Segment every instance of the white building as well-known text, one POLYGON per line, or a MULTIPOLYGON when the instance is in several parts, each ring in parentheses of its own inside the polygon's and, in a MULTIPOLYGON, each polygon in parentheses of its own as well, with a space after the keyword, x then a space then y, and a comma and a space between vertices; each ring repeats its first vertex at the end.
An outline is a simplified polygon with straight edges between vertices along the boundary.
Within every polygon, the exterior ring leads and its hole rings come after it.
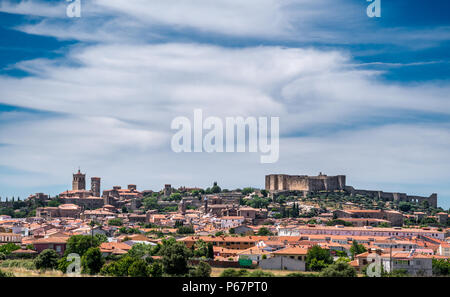
POLYGON ((233 228, 241 225, 245 220, 246 219, 242 216, 225 216, 220 218, 220 224, 221 228, 233 228))
POLYGON ((409 238, 415 237, 422 235, 437 239, 444 240, 445 236, 445 232, 428 229, 415 229, 395 227, 393 228, 377 228, 369 226, 361 227, 347 227, 336 225, 338 226, 303 225, 289 228, 277 227, 278 236, 297 236, 310 234, 321 235, 362 236, 379 236, 386 237, 397 236, 409 238))
POLYGON ((438 249, 438 254, 442 256, 450 257, 450 244, 448 243, 441 243, 438 249))

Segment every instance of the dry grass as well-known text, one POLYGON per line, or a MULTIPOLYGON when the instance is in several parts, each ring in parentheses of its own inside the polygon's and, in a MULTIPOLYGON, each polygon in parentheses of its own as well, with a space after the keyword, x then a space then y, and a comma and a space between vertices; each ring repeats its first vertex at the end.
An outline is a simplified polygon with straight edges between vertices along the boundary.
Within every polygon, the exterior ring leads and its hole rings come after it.
MULTIPOLYGON (((286 276, 287 274, 294 273, 314 274, 316 272, 308 272, 298 271, 278 270, 271 270, 253 269, 248 269, 248 271, 252 271, 261 270, 261 271, 273 273, 276 276, 286 276)), ((217 277, 226 269, 230 269, 228 268, 220 268, 212 267, 211 276, 212 277, 217 277)), ((240 268, 239 268, 233 268, 231 269, 240 270, 240 268)))
MULTIPOLYGON (((15 268, 0 268, 4 271, 13 273, 15 277, 70 277, 69 275, 65 274, 58 270, 49 270, 43 271, 35 270, 31 270, 23 268, 19 268, 13 267, 15 268)), ((105 277, 101 275, 95 275, 91 276, 91 275, 82 274, 78 277, 105 277)))
POLYGON ((2 268, 3 271, 11 272, 12 273, 17 277, 62 277, 66 276, 60 271, 54 270, 41 271, 37 270, 29 270, 24 268, 12 267, 10 268, 2 268))

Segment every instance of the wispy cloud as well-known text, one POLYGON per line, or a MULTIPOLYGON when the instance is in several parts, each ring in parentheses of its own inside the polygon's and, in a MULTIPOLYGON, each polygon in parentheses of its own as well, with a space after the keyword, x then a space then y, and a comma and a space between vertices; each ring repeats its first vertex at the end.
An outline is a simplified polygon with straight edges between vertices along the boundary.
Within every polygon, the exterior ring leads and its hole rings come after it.
MULTIPOLYGON (((447 156, 449 145, 450 87, 446 81, 408 84, 383 80, 382 71, 370 70, 368 66, 382 66, 386 72, 389 68, 446 62, 438 60, 409 63, 356 63, 350 51, 338 47, 343 44, 393 44, 414 49, 435 46, 450 38, 446 27, 423 29, 393 28, 370 31, 377 26, 369 22, 360 6, 349 2, 300 0, 251 0, 139 1, 96 0, 83 4, 83 17, 77 20, 66 18, 64 3, 47 3, 39 1, 11 2, 2 3, 0 11, 39 17, 16 28, 26 33, 80 41, 64 57, 53 60, 42 58, 19 62, 12 66, 30 74, 21 78, 0 76, 0 103, 53 113, 38 116, 30 110, 2 113, 0 140, 0 166, 28 172, 37 179, 36 185, 65 184, 73 168, 80 165, 90 173, 104 177, 106 185, 124 180, 152 189, 170 181, 176 185, 207 185, 213 178, 222 180, 225 187, 262 186, 263 175, 272 171, 313 174, 319 171, 348 174, 358 186, 378 186, 397 180, 401 191, 411 183, 433 185, 449 178, 447 156), (263 168, 252 154, 174 154, 169 147, 171 119, 181 115, 191 117, 194 108, 203 108, 205 116, 280 116, 282 137, 279 162, 263 168), (429 116, 442 115, 439 124, 427 121, 395 125, 382 119, 395 119, 411 113, 429 116), (250 45, 238 47, 227 45, 225 40, 251 40, 250 45), (334 50, 317 49, 316 44, 333 44, 334 50), (282 45, 260 46, 266 42, 282 45), (313 134, 325 126, 320 135, 313 134)), ((20 176, 3 174, 1 183, 20 186, 23 182, 20 176)))

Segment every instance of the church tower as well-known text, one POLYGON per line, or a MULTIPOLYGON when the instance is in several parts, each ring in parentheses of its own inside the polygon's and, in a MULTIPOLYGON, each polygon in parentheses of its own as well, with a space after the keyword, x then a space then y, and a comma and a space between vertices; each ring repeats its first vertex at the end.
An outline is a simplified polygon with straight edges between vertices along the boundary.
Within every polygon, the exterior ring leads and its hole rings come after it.
POLYGON ((81 173, 79 169, 77 173, 73 174, 73 177, 72 190, 85 190, 85 174, 81 173))
POLYGON ((99 177, 91 177, 91 187, 92 195, 95 197, 100 197, 101 185, 101 178, 99 177))

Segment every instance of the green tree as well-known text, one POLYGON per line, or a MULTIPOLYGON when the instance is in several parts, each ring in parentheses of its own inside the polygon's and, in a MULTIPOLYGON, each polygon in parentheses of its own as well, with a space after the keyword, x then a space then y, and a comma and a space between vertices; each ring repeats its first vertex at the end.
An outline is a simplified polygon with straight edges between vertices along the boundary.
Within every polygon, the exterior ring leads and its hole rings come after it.
POLYGON ((319 276, 324 277, 356 277, 356 270, 348 264, 348 262, 341 260, 339 260, 334 263, 331 264, 325 268, 320 272, 319 276))
POLYGON ((180 242, 176 242, 175 238, 172 238, 168 240, 163 240, 163 243, 159 253, 162 257, 162 261, 164 272, 171 275, 184 275, 188 272, 188 268, 187 261, 191 255, 191 251, 186 247, 184 243, 180 242))
POLYGON ((123 257, 116 261, 106 264, 101 268, 100 273, 103 275, 122 277, 128 276, 129 269, 132 264, 137 260, 127 255, 123 256, 123 257))
POLYGON ((401 202, 399 205, 399 209, 404 212, 409 212, 411 209, 412 205, 410 203, 406 202, 401 202))
POLYGON ((361 244, 360 245, 357 241, 353 240, 352 245, 350 248, 350 252, 352 255, 352 259, 354 259, 355 255, 357 255, 363 253, 367 251, 365 247, 361 244))
POLYGON ((149 273, 151 277, 161 277, 163 274, 163 268, 162 264, 158 262, 153 262, 149 267, 149 273))
POLYGON ((109 242, 108 241, 108 239, 106 235, 99 233, 95 235, 94 235, 97 240, 101 243, 109 242))
POLYGON ((321 270, 328 265, 332 263, 333 263, 333 259, 329 251, 329 250, 319 247, 321 246, 315 245, 310 249, 308 250, 306 258, 306 267, 310 270, 315 271, 319 271, 321 270))
POLYGON ((94 275, 99 273, 105 261, 103 258, 99 248, 97 247, 90 247, 81 258, 82 272, 86 274, 94 275))
POLYGON ((34 261, 34 263, 37 269, 56 269, 58 266, 58 261, 59 257, 57 253, 52 249, 48 249, 44 250, 38 255, 34 261))
POLYGON ((254 192, 255 189, 251 187, 247 187, 242 189, 242 194, 245 196, 249 195, 250 193, 254 192))
POLYGON ((100 245, 100 241, 97 237, 88 235, 75 235, 71 237, 68 239, 66 247, 65 256, 66 256, 71 253, 77 253, 81 258, 87 250, 92 247, 97 247, 100 245))
POLYGON ((257 235, 260 236, 269 236, 273 234, 269 231, 269 229, 265 227, 262 227, 258 230, 257 235))
POLYGON ((181 226, 177 228, 177 233, 180 234, 193 234, 195 233, 194 229, 192 225, 188 226, 181 226))
POLYGON ((8 255, 12 252, 16 250, 20 249, 20 246, 13 243, 6 243, 8 244, 0 245, 0 253, 1 253, 7 256, 8 255))
POLYGON ((174 193, 170 195, 170 200, 173 201, 180 201, 182 199, 182 195, 179 193, 174 193))
POLYGON ((148 196, 143 199, 143 204, 146 210, 158 209, 158 199, 155 197, 148 196))
POLYGON ((113 218, 115 219, 111 219, 108 221, 108 225, 113 226, 123 226, 123 222, 122 219, 118 218, 113 218))
POLYGON ((247 205, 254 208, 268 208, 266 207, 270 204, 270 200, 267 198, 263 198, 256 196, 246 202, 247 205))
POLYGON ((216 181, 211 189, 211 192, 214 193, 219 193, 221 192, 221 188, 217 185, 216 181))
POLYGON ((433 259, 432 262, 433 275, 440 276, 446 276, 450 275, 450 259, 433 259))
POLYGON ((61 199, 53 199, 51 200, 46 204, 50 207, 57 207, 62 204, 61 199))
POLYGON ((210 277, 211 271, 211 266, 207 263, 203 261, 201 261, 195 268, 191 270, 189 276, 194 277, 210 277))
POLYGON ((208 249, 207 258, 212 259, 214 259, 214 254, 213 245, 212 243, 208 243, 208 249))
POLYGON ((140 259, 135 261, 131 265, 128 270, 128 276, 135 277, 148 277, 149 275, 149 269, 147 263, 143 260, 140 259))
POLYGON ((194 257, 207 257, 208 255, 208 244, 204 241, 200 239, 201 240, 196 241, 194 245, 194 254, 193 252, 194 257))
POLYGON ((141 243, 137 243, 139 244, 134 244, 130 250, 128 251, 128 255, 136 259, 151 259, 150 257, 156 254, 156 253, 158 246, 154 246, 147 244, 141 243))

